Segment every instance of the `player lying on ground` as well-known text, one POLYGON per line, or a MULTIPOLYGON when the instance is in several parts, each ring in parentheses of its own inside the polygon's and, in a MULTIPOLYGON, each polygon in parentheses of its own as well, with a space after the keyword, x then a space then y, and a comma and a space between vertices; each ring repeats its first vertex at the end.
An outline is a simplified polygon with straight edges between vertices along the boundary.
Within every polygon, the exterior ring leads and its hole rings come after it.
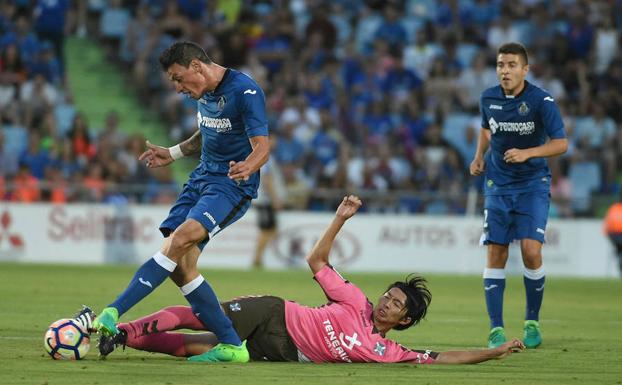
MULTIPOLYGON (((332 222, 307 257, 308 264, 329 301, 326 305, 314 308, 304 306, 272 296, 254 296, 238 298, 221 304, 241 339, 246 340, 251 360, 318 362, 372 362, 389 363, 393 362, 466 364, 483 362, 495 358, 501 358, 524 348, 523 342, 515 339, 496 348, 483 350, 435 352, 428 350, 411 350, 385 337, 391 329, 403 330, 418 323, 425 315, 432 297, 422 277, 412 277, 406 281, 391 284, 374 307, 360 289, 340 276, 329 263, 329 252, 336 236, 347 219, 353 216, 362 204, 357 196, 348 196, 343 199, 332 222)), ((178 329, 207 330, 189 306, 173 306, 132 322, 119 324, 120 333, 115 336, 100 336, 99 353, 105 357, 119 345, 126 345, 136 349, 169 354, 174 356, 189 357, 191 361, 211 361, 208 351, 219 342, 213 332, 195 334, 171 332, 178 329)))

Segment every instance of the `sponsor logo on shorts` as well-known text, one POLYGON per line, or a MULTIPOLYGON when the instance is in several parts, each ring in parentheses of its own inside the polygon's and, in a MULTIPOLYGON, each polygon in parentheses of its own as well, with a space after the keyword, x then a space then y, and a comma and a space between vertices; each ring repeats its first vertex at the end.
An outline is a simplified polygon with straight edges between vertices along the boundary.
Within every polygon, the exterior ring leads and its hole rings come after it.
POLYGON ((537 228, 536 230, 538 233, 545 234, 545 230, 541 228, 537 228))
POLYGON ((214 225, 216 225, 216 221, 214 217, 208 212, 207 211, 202 214, 207 217, 211 222, 214 225))
POLYGON ((494 289, 495 288, 499 286, 495 284, 490 284, 492 285, 486 286, 485 285, 484 290, 487 291, 494 289))
POLYGON ((231 303, 230 302, 229 307, 232 312, 237 312, 242 310, 239 302, 234 302, 236 303, 231 303))

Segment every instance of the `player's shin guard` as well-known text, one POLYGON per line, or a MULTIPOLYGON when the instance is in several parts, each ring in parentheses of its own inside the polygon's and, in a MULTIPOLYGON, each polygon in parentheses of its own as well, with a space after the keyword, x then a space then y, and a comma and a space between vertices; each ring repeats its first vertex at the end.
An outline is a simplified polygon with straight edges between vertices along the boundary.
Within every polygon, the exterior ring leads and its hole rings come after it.
POLYGON ((149 294, 167 278, 173 272, 176 267, 176 263, 164 255, 160 251, 143 264, 137 271, 126 289, 109 307, 117 308, 119 317, 149 294))
POLYGON ((539 313, 543 298, 545 283, 545 274, 544 265, 539 268, 534 270, 525 268, 524 273, 524 283, 526 295, 526 309, 525 320, 532 320, 539 321, 539 313))
POLYGON ((484 291, 488 313, 490 320, 491 329, 497 327, 504 327, 503 318, 503 300, 505 285, 505 273, 504 269, 489 268, 485 268, 483 276, 484 291))
POLYGON ((217 297, 213 290, 200 274, 197 278, 180 288, 182 292, 191 306, 196 316, 201 320, 208 330, 214 332, 221 343, 233 345, 237 346, 241 345, 241 341, 235 330, 231 321, 223 312, 217 297))

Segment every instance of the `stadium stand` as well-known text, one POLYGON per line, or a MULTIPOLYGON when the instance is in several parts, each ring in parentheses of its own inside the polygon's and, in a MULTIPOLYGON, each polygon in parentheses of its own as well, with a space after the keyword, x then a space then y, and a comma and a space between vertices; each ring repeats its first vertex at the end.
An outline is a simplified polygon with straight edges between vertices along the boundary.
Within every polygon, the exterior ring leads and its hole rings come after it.
POLYGON ((333 207, 334 197, 355 190, 369 203, 368 210, 441 214, 464 213, 468 189, 481 189, 481 181, 467 176, 479 125, 478 106, 480 91, 496 83, 494 68, 496 46, 511 40, 522 41, 530 51, 531 71, 528 80, 549 90, 561 107, 571 142, 569 153, 551 163, 553 178, 553 216, 591 216, 599 211, 600 197, 618 195, 622 185, 622 2, 522 0, 517 2, 461 0, 358 1, 354 0, 206 1, 171 0, 50 2, 28 0, 0 2, 0 113, 3 121, 0 136, 0 199, 15 201, 96 201, 165 202, 174 198, 177 188, 171 170, 149 171, 135 160, 146 134, 134 124, 124 125, 118 114, 101 102, 98 113, 107 116, 105 127, 92 127, 84 111, 77 110, 67 69, 67 36, 105 49, 105 59, 125 76, 129 96, 145 115, 161 114, 171 144, 195 131, 195 102, 176 94, 164 80, 156 61, 161 50, 175 40, 199 41, 216 62, 251 74, 266 91, 272 136, 277 142, 272 156, 280 163, 290 194, 289 208, 323 209, 333 207))

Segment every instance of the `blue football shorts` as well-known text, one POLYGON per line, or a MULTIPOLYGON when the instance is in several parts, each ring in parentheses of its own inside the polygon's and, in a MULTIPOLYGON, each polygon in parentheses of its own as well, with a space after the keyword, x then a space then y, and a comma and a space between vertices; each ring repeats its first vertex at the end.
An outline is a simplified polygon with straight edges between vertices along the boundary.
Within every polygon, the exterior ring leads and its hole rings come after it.
POLYGON ((168 216, 159 227, 165 238, 169 236, 175 229, 189 218, 193 219, 202 224, 209 234, 207 238, 201 242, 197 246, 202 250, 210 239, 219 232, 239 219, 244 215, 250 206, 252 198, 239 189, 234 182, 225 176, 210 176, 195 180, 190 180, 184 187, 170 211, 168 216))
POLYGON ((485 197, 484 210, 484 233, 482 239, 483 244, 495 243, 496 244, 507 245, 514 240, 529 239, 545 242, 545 233, 550 203, 550 195, 548 191, 536 191, 505 195, 490 195, 485 197))

